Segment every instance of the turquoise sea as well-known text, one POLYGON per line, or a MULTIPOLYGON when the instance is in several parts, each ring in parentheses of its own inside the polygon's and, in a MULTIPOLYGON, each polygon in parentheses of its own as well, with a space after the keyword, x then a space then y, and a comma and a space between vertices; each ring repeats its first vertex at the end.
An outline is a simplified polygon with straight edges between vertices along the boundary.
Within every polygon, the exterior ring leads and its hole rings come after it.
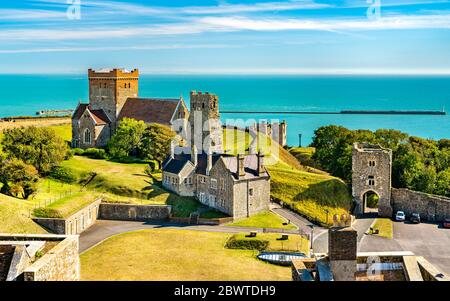
MULTIPOLYGON (((160 75, 156 76, 140 75, 140 97, 176 97, 183 95, 189 103, 189 90, 208 91, 220 95, 220 110, 295 111, 314 111, 365 110, 435 110, 450 109, 450 77, 428 76, 227 76, 160 75)), ((2 86, 0 97, 0 117, 24 115, 34 115, 38 110, 75 108, 79 100, 87 102, 88 96, 87 75, 0 75, 0 82, 2 86)), ((222 114, 223 121, 228 118, 285 119, 288 124, 288 144, 293 145, 299 144, 298 133, 303 135, 303 145, 309 144, 315 129, 322 125, 337 124, 353 129, 367 129, 390 128, 402 130, 412 135, 435 139, 450 138, 450 116, 378 115, 251 115, 238 115, 222 114)))

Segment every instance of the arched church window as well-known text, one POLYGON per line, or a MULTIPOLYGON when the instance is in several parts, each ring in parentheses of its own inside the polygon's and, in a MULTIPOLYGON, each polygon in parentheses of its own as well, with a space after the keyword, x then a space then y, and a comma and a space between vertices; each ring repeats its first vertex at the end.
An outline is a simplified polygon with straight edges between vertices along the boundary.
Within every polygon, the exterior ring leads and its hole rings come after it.
POLYGON ((84 140, 85 144, 91 144, 91 133, 89 129, 86 129, 84 132, 84 140))

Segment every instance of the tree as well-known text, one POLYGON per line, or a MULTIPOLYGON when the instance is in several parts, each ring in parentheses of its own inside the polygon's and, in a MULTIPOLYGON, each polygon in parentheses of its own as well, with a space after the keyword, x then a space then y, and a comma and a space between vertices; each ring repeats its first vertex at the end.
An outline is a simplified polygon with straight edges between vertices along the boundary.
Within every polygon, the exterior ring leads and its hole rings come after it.
POLYGON ((25 163, 19 159, 14 158, 3 161, 0 167, 0 183, 3 185, 0 189, 0 193, 10 195, 16 197, 21 197, 27 199, 36 192, 37 188, 38 176, 38 172, 34 166, 25 163))
POLYGON ((137 150, 140 146, 143 135, 146 128, 146 124, 142 121, 138 121, 134 119, 128 118, 123 118, 120 122, 116 132, 110 140, 107 147, 108 151, 112 158, 120 159, 129 156, 133 151, 137 150))
POLYGON ((144 159, 149 160, 153 160, 157 161, 160 168, 163 161, 170 155, 171 149, 171 143, 176 134, 169 127, 159 124, 150 124, 147 128, 143 135, 141 145, 139 149, 139 155, 144 159))
POLYGON ((42 174, 46 174, 50 171, 52 167, 60 165, 61 162, 68 157, 70 153, 68 145, 60 138, 56 134, 52 129, 40 127, 29 127, 25 128, 17 128, 6 130, 2 141, 3 151, 7 159, 11 159, 16 158, 21 160, 25 163, 33 166, 42 174))
POLYGON ((435 193, 440 195, 444 195, 445 196, 450 197, 450 168, 440 172, 437 174, 436 183, 435 193))

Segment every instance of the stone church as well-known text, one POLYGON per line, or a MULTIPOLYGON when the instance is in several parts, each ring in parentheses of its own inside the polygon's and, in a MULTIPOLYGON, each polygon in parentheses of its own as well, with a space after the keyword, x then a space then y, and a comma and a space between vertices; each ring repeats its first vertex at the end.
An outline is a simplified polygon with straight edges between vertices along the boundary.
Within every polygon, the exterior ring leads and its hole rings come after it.
POLYGON ((156 123, 171 126, 176 119, 189 119, 189 113, 183 99, 138 98, 139 82, 139 72, 137 69, 130 71, 123 69, 104 69, 96 71, 89 68, 88 72, 89 84, 89 104, 80 103, 74 113, 72 119, 72 147, 80 148, 84 149, 94 147, 101 147, 106 145, 114 133, 120 121, 124 118, 131 118, 149 123, 156 123))
POLYGON ((220 120, 218 98, 215 94, 196 92, 190 92, 190 115, 188 124, 191 134, 191 143, 189 148, 179 148, 177 152, 173 146, 171 154, 163 163, 163 188, 183 196, 194 196, 203 204, 236 218, 247 217, 259 212, 269 209, 270 197, 270 176, 264 165, 264 155, 260 153, 247 155, 241 154, 236 156, 224 153, 222 139, 222 128, 217 120, 220 120), (196 122, 196 118, 209 121, 205 123, 196 122), (199 151, 205 145, 207 146, 205 151, 199 151))

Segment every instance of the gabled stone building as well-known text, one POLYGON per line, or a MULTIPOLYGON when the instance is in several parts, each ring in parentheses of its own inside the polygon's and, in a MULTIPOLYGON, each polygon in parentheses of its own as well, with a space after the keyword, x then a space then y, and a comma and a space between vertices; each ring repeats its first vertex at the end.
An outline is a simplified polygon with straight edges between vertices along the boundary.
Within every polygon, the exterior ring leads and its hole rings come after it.
POLYGON ((74 113, 72 119, 72 146, 81 148, 100 147, 105 146, 114 133, 120 121, 124 118, 131 118, 149 123, 157 123, 171 126, 176 119, 189 119, 189 112, 182 98, 175 99, 149 98, 138 98, 139 80, 139 71, 136 69, 132 71, 121 69, 104 69, 96 71, 89 68, 88 74, 89 78, 89 104, 84 104, 80 103, 74 113))
POLYGON ((190 102, 191 106, 189 122, 190 132, 193 133, 191 140, 191 148, 183 149, 177 154, 173 147, 171 156, 165 160, 162 166, 163 170, 163 187, 182 196, 194 196, 203 204, 236 218, 247 217, 259 212, 269 209, 270 197, 270 176, 264 166, 264 155, 260 153, 256 154, 242 155, 235 156, 223 153, 222 134, 222 128, 218 122, 219 118, 219 110, 218 97, 212 94, 192 92, 190 102), (201 116, 206 123, 198 123, 194 120, 201 116), (204 145, 208 146, 205 151, 198 152, 204 145), (198 126, 202 131, 198 135, 198 126))

